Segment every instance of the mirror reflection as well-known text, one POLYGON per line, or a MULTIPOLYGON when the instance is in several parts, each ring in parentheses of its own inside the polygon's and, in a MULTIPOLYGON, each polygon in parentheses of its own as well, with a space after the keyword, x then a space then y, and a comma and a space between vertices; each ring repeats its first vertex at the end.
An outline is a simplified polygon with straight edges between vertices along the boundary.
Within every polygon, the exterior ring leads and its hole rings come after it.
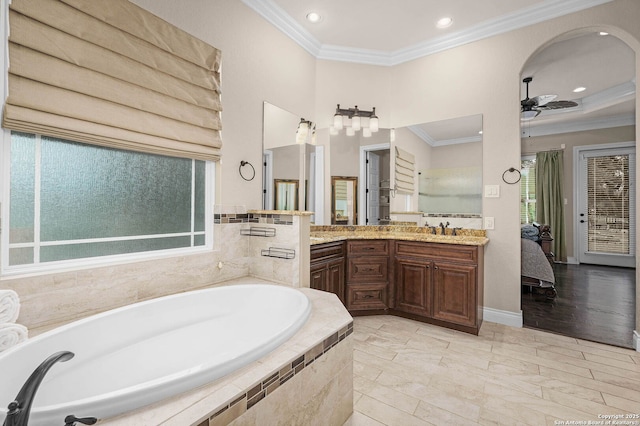
POLYGON ((357 216, 357 177, 340 177, 332 176, 332 196, 331 223, 335 225, 355 225, 357 216))
MULTIPOLYGON (((352 137, 342 133, 330 136, 330 170, 331 176, 358 177, 360 184, 355 194, 355 199, 359 205, 356 213, 349 219, 353 225, 380 225, 389 224, 390 220, 392 189, 390 184, 391 164, 391 156, 390 129, 381 129, 368 137, 363 136, 361 131, 352 137)), ((335 213, 332 209, 332 224, 334 219, 335 213)))
POLYGON ((435 224, 450 222, 454 226, 469 228, 482 228, 482 115, 469 116, 412 126, 411 130, 427 142, 429 153, 428 161, 419 167, 418 198, 418 209, 423 215, 424 223, 435 224))
POLYGON ((291 180, 275 179, 275 210, 298 210, 298 198, 299 200, 298 192, 299 180, 291 180))
POLYGON ((301 117, 265 101, 263 113, 263 209, 268 210, 302 210, 314 211, 316 204, 315 198, 318 193, 316 189, 316 171, 319 167, 316 163, 316 149, 312 143, 314 134, 312 129, 305 133, 298 131, 301 117))

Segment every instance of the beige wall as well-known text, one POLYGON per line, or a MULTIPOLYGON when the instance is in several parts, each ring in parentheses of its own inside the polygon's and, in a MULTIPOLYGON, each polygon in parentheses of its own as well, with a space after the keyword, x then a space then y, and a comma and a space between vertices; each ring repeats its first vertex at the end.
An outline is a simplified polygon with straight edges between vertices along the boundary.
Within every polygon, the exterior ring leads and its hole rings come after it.
POLYGON ((531 154, 560 148, 564 143, 564 196, 567 201, 565 208, 565 221, 567 252, 568 258, 576 258, 574 244, 574 229, 578 215, 574 211, 573 198, 576 191, 574 183, 574 147, 613 143, 618 142, 631 142, 636 141, 635 126, 620 127, 543 136, 522 138, 521 146, 523 155, 531 154))

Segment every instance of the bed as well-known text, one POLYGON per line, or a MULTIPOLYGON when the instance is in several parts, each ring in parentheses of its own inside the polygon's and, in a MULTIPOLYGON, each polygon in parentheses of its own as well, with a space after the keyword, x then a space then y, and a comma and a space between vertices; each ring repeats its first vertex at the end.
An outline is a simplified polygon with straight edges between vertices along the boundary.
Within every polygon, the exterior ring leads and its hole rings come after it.
POLYGON ((553 261, 553 254, 551 251, 551 243, 553 239, 548 225, 526 224, 521 226, 521 282, 523 287, 531 291, 543 294, 548 298, 552 299, 556 297, 555 280, 554 272, 552 267, 553 261))

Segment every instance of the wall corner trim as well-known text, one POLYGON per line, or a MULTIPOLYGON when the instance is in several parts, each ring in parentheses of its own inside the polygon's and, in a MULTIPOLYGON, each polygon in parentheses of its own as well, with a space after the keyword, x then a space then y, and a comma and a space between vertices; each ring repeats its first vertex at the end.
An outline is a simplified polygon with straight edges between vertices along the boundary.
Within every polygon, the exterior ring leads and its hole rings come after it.
POLYGON ((638 330, 634 330, 633 333, 633 345, 634 349, 638 352, 640 352, 640 333, 638 330))
POLYGON ((494 322, 496 323, 514 327, 523 328, 523 320, 522 311, 516 312, 507 311, 484 307, 483 310, 483 317, 484 321, 494 322))

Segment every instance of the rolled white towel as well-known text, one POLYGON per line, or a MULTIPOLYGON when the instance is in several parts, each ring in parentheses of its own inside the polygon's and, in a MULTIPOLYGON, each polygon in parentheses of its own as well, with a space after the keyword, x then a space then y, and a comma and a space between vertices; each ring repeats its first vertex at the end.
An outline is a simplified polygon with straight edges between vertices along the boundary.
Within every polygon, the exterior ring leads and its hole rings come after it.
POLYGON ((15 291, 6 289, 7 290, 0 290, 0 324, 5 323, 12 323, 16 321, 19 315, 20 307, 20 301, 18 296, 15 291))
POLYGON ((24 326, 20 324, 8 323, 0 324, 0 352, 1 352, 17 344, 27 340, 28 336, 28 329, 24 326))

